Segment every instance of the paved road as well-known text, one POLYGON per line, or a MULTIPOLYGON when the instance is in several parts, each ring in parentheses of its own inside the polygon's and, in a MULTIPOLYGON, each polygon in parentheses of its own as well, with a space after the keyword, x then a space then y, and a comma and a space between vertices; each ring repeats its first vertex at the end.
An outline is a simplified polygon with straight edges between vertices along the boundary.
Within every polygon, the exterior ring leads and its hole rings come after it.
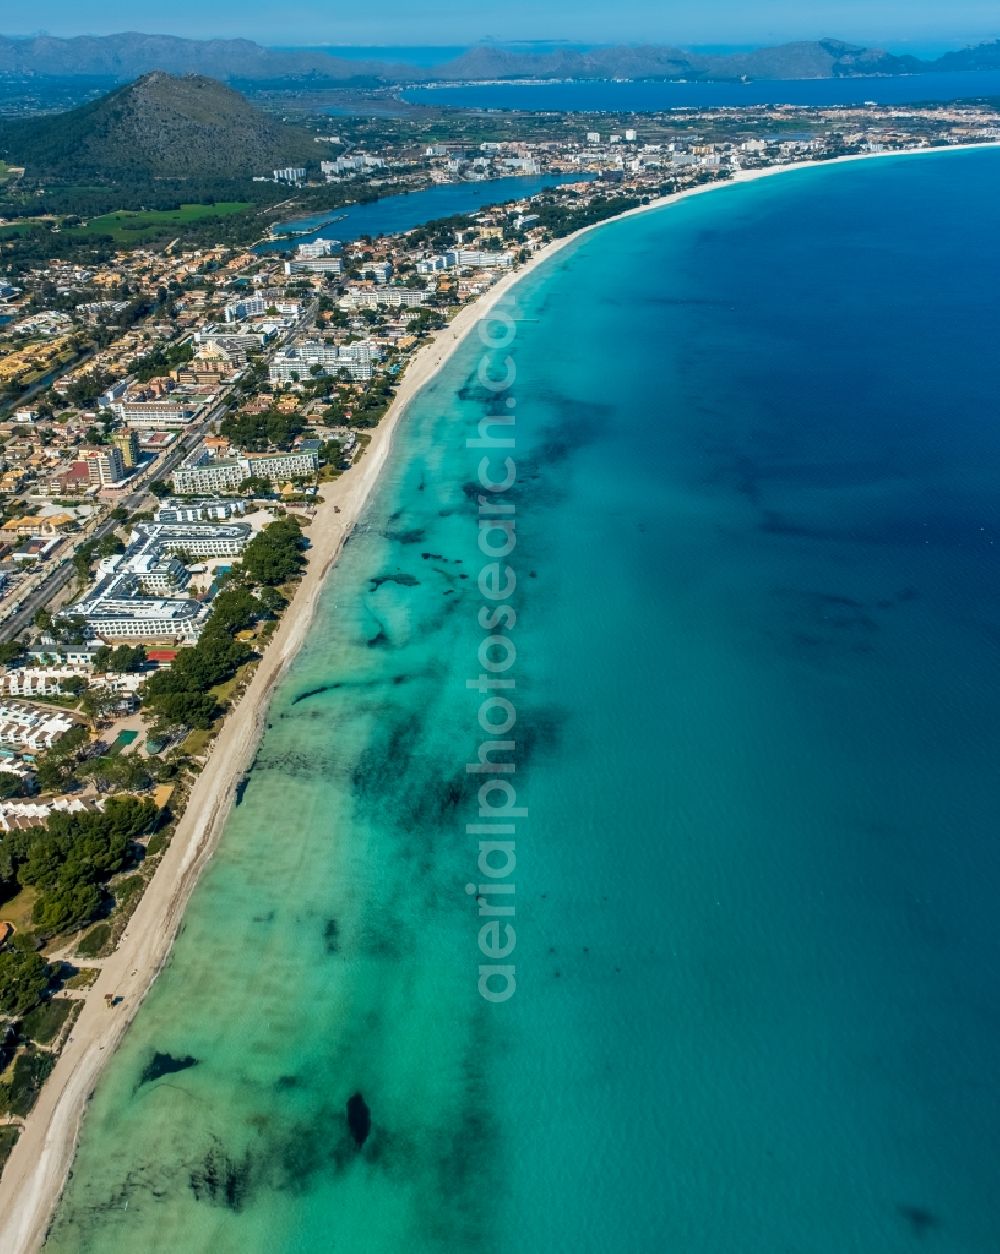
MULTIPOLYGON (((114 507, 121 507, 132 513, 139 512, 150 498, 149 482, 167 478, 219 416, 225 395, 195 429, 184 432, 183 436, 145 472, 141 486, 116 502, 114 507)), ((0 640, 8 641, 30 626, 38 609, 45 607, 67 584, 75 575, 72 550, 61 557, 46 579, 28 594, 20 609, 0 623, 0 640)), ((90 541, 102 539, 120 525, 115 519, 108 517, 79 537, 78 545, 90 541)))
MULTIPOLYGON (((115 502, 115 506, 127 509, 130 513, 139 512, 150 498, 149 485, 153 481, 166 479, 222 416, 237 379, 222 390, 211 410, 195 425, 183 431, 172 447, 158 458, 143 475, 142 483, 135 491, 115 502)), ((63 556, 42 583, 28 594, 21 607, 0 624, 0 641, 9 641, 31 625, 36 612, 50 603, 66 586, 76 573, 72 563, 73 552, 78 545, 91 540, 100 540, 119 525, 114 519, 106 518, 80 537, 75 548, 63 556)), ((267 354, 268 359, 279 348, 312 325, 318 308, 318 301, 313 300, 291 327, 277 338, 267 354)))

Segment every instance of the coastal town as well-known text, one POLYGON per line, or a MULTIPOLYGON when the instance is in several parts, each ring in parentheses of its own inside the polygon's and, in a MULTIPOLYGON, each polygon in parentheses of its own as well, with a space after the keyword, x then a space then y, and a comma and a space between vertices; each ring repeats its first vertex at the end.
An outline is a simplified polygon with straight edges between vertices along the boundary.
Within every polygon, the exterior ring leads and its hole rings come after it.
MULTIPOLYGON (((705 187, 809 163, 1000 141, 1000 113, 984 104, 918 108, 715 110, 608 125, 595 116, 571 135, 419 143, 410 137, 364 146, 328 135, 313 166, 291 163, 255 176, 288 192, 289 217, 251 245, 186 241, 183 228, 163 243, 115 245, 104 260, 18 253, 16 224, 0 222, 0 1086, 0 1159, 9 1153, 90 996, 114 1016, 120 992, 101 981, 148 887, 218 756, 246 751, 260 717, 222 743, 255 683, 263 700, 298 634, 291 630, 351 527, 406 402, 492 297, 577 231, 705 187), (552 184, 532 194, 429 220, 392 234, 339 237, 340 204, 310 228, 295 221, 296 197, 332 187, 378 197, 524 176, 552 177, 552 184)), ((229 776, 218 776, 217 810, 232 791, 229 776)))

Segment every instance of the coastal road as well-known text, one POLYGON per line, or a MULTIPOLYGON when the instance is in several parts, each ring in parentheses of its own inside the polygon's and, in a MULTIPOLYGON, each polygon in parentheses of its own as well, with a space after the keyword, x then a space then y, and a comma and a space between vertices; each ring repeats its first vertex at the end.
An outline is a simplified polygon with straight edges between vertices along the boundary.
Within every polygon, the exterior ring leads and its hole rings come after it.
MULTIPOLYGON (((226 405, 238 380, 238 376, 220 390, 210 410, 196 423, 181 433, 173 446, 142 471, 138 487, 113 504, 132 513, 142 509, 149 499, 149 484, 155 481, 167 479, 182 461, 197 445, 225 412, 226 405)), ((64 589, 75 574, 72 559, 75 548, 87 541, 102 539, 120 524, 112 518, 106 518, 79 539, 74 549, 64 555, 43 582, 29 593, 20 607, 0 624, 0 641, 9 641, 32 625, 35 613, 46 606, 64 589)), ((267 361, 282 346, 314 324, 319 302, 313 299, 304 309, 292 325, 279 337, 266 355, 267 361)))
MULTIPOLYGON (((63 555, 44 581, 29 593, 20 608, 8 617, 0 626, 0 641, 9 641, 31 626, 36 612, 45 607, 65 588, 75 574, 72 559, 76 547, 85 542, 102 539, 120 525, 115 519, 108 517, 80 537, 74 549, 63 555)), ((197 427, 187 432, 165 453, 145 471, 138 487, 115 503, 115 507, 127 509, 131 513, 138 512, 149 499, 149 483, 168 477, 221 414, 221 408, 228 394, 228 389, 197 427)))

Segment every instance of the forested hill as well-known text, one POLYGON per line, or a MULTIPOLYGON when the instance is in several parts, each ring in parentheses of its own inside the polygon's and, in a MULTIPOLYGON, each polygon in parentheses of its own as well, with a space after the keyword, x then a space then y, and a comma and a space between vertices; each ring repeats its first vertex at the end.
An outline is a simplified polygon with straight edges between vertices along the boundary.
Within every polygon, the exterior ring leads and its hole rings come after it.
POLYGON ((193 75, 178 77, 157 71, 146 75, 93 102, 64 113, 24 119, 0 121, 0 157, 12 165, 25 166, 30 177, 121 179, 129 175, 173 178, 202 177, 241 177, 268 173, 276 167, 316 160, 318 151, 309 132, 283 124, 252 106, 242 95, 214 79, 193 75))

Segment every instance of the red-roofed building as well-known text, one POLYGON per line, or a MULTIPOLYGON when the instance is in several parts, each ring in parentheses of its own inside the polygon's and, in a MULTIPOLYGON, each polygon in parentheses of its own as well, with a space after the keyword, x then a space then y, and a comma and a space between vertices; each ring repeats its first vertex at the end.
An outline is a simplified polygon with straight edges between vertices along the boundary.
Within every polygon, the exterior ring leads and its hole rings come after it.
POLYGON ((75 461, 67 469, 57 476, 65 490, 69 491, 82 489, 88 487, 91 481, 90 468, 85 461, 75 461))
POLYGON ((147 651, 147 660, 159 666, 169 666, 176 658, 177 654, 177 650, 169 649, 156 649, 147 651))

